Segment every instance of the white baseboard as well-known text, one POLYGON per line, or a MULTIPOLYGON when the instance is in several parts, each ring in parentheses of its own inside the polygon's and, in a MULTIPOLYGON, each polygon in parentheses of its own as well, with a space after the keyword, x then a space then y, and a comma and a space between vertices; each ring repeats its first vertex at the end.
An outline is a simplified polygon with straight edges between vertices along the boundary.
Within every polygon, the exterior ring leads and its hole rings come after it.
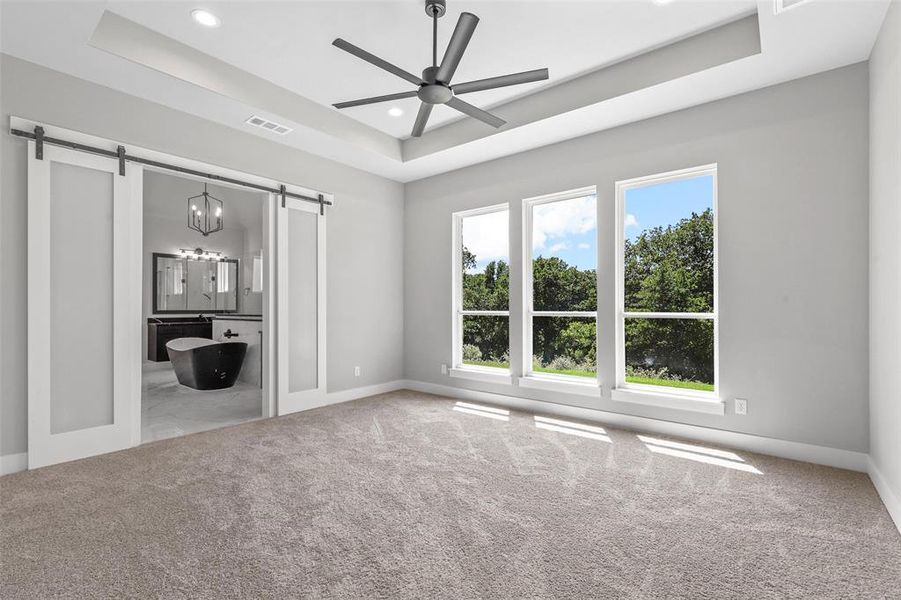
POLYGON ((27 469, 27 453, 20 453, 16 454, 0 455, 0 476, 22 471, 27 469))
POLYGON ((863 453, 710 428, 547 402, 432 383, 408 380, 405 386, 411 390, 462 399, 480 401, 526 411, 599 422, 609 426, 675 436, 767 455, 862 472, 868 472, 868 455, 863 453))
POLYGON ((887 481, 877 467, 871 457, 868 462, 868 473, 878 493, 900 533, 901 533, 901 498, 895 495, 887 481))
POLYGON ((340 403, 399 390, 406 387, 407 381, 403 380, 392 381, 368 386, 354 388, 328 393, 324 403, 319 406, 323 406, 340 403))
MULTIPOLYGON (((407 381, 397 380, 384 383, 327 393, 321 401, 309 406, 305 406, 304 410, 321 407, 399 390, 405 388, 407 381)), ((27 453, 20 453, 0 456, 0 476, 26 470, 28 465, 27 453)))

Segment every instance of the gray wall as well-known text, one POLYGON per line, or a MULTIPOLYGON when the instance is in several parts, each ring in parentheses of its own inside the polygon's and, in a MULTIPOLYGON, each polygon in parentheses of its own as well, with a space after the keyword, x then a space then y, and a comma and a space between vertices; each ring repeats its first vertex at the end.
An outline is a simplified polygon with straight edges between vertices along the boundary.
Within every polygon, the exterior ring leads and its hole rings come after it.
POLYGON ((26 331, 26 143, 7 134, 9 115, 16 115, 202 161, 334 193, 338 204, 328 212, 328 390, 335 391, 399 379, 402 375, 403 313, 403 185, 134 97, 4 55, 0 64, 0 110, 4 130, 0 138, 2 181, 0 192, 0 340, 0 455, 19 453, 26 450, 26 374, 25 353, 26 331), (354 365, 362 366, 362 377, 353 377, 354 365))
POLYGON ((901 123, 901 3, 895 1, 890 8, 871 57, 870 66, 870 363, 870 442, 871 460, 894 493, 897 502, 901 502, 901 240, 901 123))
MULTIPOLYGON (((868 446, 867 378, 867 268, 868 122, 867 65, 860 64, 508 157, 406 185, 405 242, 405 370, 406 378, 651 417, 863 452, 868 446), (511 290, 514 300, 521 291, 521 198, 597 184, 599 204, 599 327, 602 339, 598 359, 606 397, 595 399, 451 379, 440 374, 440 363, 451 363, 451 214, 455 211, 506 202, 510 203, 511 290), (609 383, 614 380, 614 181, 715 162, 719 164, 720 388, 729 405, 723 417, 615 403, 609 399, 609 383), (737 397, 750 399, 748 416, 732 415, 731 400, 737 397)), ((512 356, 517 365, 521 338, 518 325, 511 329, 512 356)), ((511 320, 516 324, 522 313, 518 302, 511 301, 511 320)))

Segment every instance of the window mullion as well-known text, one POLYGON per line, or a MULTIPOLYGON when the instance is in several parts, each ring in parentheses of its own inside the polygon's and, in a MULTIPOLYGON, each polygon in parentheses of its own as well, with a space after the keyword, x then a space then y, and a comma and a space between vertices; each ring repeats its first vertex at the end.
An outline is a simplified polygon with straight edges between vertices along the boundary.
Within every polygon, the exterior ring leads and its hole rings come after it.
POLYGON ((625 311, 621 314, 623 318, 637 318, 660 319, 689 319, 710 320, 715 319, 715 313, 672 312, 645 312, 625 311))

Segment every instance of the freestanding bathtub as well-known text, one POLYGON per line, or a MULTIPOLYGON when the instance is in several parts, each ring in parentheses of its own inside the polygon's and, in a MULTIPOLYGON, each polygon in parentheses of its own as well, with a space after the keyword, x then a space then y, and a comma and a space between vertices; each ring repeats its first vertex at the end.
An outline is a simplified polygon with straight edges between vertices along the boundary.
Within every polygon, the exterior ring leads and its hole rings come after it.
POLYGON ((199 390, 210 390, 227 388, 233 386, 241 370, 248 344, 241 342, 218 342, 212 339, 189 337, 170 340, 166 345, 168 354, 180 384, 199 390))

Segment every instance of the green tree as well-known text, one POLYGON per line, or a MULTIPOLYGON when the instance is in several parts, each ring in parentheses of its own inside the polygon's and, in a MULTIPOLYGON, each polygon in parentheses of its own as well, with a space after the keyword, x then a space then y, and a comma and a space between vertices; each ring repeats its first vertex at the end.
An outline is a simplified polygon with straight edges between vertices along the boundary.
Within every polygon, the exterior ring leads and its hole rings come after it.
MULTIPOLYGON (((533 310, 556 311, 597 311, 597 275, 594 269, 581 270, 559 258, 538 256, 532 262, 533 282, 533 310)), ((570 317, 536 317, 533 321, 533 354, 545 365, 560 357, 567 357, 578 363, 590 362, 596 364, 595 324, 593 320, 577 319, 570 317)))
MULTIPOLYGON (((709 312, 713 310, 713 214, 709 209, 666 227, 659 227, 644 231, 635 241, 625 240, 624 286, 626 310, 638 312, 709 312)), ((625 324, 626 366, 667 372, 682 379, 713 383, 713 328, 710 320, 647 319, 631 318, 625 324)), ((593 269, 582 270, 557 257, 538 257, 533 260, 533 305, 535 310, 565 310, 594 312, 597 308, 597 274, 593 269)), ((533 352, 543 365, 564 357, 579 365, 596 365, 596 324, 594 320, 569 317, 535 317, 533 325, 533 352)), ((509 306, 509 265, 504 261, 490 261, 479 271, 477 257, 464 247, 462 255, 463 279, 463 308, 469 310, 507 310, 509 306)), ((504 317, 465 317, 463 329, 464 344, 471 345, 469 356, 476 356, 476 348, 485 362, 506 362, 509 354, 508 318, 504 317)))
MULTIPOLYGON (((463 280, 463 310, 489 310, 494 311, 507 310, 509 306, 509 265, 504 261, 492 261, 486 264, 482 272, 474 272, 477 267, 477 257, 464 246, 462 254, 463 280)), ((494 362, 507 362, 509 353, 509 326, 507 317, 479 316, 468 316, 463 319, 463 344, 479 348, 482 360, 494 362)))
MULTIPOLYGON (((636 312, 711 312, 713 308, 713 212, 709 209, 700 214, 694 213, 676 224, 645 231, 634 241, 625 240, 624 298, 626 310, 636 312)), ((684 379, 713 383, 713 328, 710 320, 645 319, 626 319, 625 330, 626 365, 642 368, 664 369, 684 379)))
POLYGON ((624 283, 625 309, 630 311, 679 312, 709 312, 713 310, 713 226, 712 211, 708 209, 667 227, 657 227, 643 232, 634 242, 626 239, 624 251, 625 272, 624 283))

